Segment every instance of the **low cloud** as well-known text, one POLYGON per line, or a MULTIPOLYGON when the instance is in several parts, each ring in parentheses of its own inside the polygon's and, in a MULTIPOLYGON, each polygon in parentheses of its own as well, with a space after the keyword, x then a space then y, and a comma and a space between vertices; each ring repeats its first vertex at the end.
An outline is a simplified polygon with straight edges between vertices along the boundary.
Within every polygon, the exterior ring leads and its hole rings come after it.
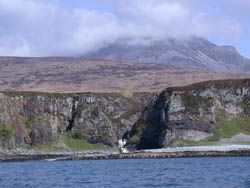
POLYGON ((109 5, 113 9, 108 12, 101 10, 90 10, 86 8, 75 8, 67 9, 60 5, 63 1, 53 0, 0 0, 0 55, 5 56, 72 56, 79 55, 102 46, 106 43, 112 42, 127 37, 139 39, 143 37, 149 37, 157 39, 161 38, 170 37, 182 38, 192 35, 209 38, 229 37, 237 38, 241 36, 244 30, 244 21, 241 16, 240 8, 250 5, 248 0, 237 0, 240 2, 234 11, 230 10, 235 3, 235 0, 227 1, 223 0, 219 11, 211 0, 206 1, 200 0, 182 0, 177 1, 171 0, 126 0, 122 1, 108 0, 96 0, 100 7, 105 3, 105 6, 109 5), (223 6, 229 10, 222 12, 223 6), (237 13, 237 18, 232 14, 237 13))

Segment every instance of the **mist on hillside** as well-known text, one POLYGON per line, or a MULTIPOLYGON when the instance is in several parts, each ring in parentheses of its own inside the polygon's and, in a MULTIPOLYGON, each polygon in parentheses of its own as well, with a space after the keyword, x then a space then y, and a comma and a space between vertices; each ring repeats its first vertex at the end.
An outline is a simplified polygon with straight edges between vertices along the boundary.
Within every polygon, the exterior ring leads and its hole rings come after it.
POLYGON ((181 1, 167 0, 133 0, 119 1, 109 0, 105 1, 105 6, 110 7, 110 10, 102 10, 103 2, 99 1, 93 1, 98 5, 99 9, 80 8, 66 8, 60 5, 64 1, 49 0, 0 0, 0 56, 77 56, 102 47, 110 43, 127 38, 132 39, 133 43, 138 43, 143 44, 145 38, 149 39, 146 44, 151 41, 160 40, 167 38, 175 38, 182 40, 193 36, 216 39, 223 38, 238 39, 243 33, 243 18, 247 13, 247 9, 250 5, 248 1, 240 0, 236 2, 233 0, 216 2, 210 1, 210 8, 204 8, 206 2, 199 0, 181 1))

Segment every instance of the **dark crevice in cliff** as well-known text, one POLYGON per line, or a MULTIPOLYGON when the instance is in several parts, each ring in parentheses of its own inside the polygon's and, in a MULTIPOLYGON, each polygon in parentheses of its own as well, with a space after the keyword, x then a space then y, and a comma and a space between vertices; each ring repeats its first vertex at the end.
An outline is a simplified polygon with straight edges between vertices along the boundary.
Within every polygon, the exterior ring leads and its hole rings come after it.
POLYGON ((159 140, 161 136, 163 131, 166 130, 166 125, 164 122, 169 119, 168 118, 167 116, 168 112, 167 111, 169 110, 166 101, 165 101, 168 96, 164 96, 162 92, 157 98, 157 100, 152 102, 148 109, 145 123, 147 126, 143 134, 142 135, 141 140, 139 144, 137 149, 156 149, 161 148, 160 143, 159 145, 159 140))
POLYGON ((73 102, 72 111, 71 119, 68 120, 68 125, 66 129, 67 133, 69 131, 72 131, 73 125, 74 127, 74 122, 76 114, 76 101, 79 99, 73 98, 73 102))
POLYGON ((159 144, 158 139, 163 129, 161 121, 161 114, 162 112, 159 106, 163 106, 161 98, 162 97, 158 95, 156 98, 152 99, 152 100, 149 105, 145 108, 141 115, 141 116, 132 128, 131 130, 126 133, 127 139, 129 140, 127 144, 126 145, 127 148, 131 150, 142 149, 157 149, 161 147, 159 144))
POLYGON ((74 123, 74 119, 70 119, 69 121, 68 119, 68 124, 69 122, 67 129, 66 127, 66 131, 71 131, 74 123))

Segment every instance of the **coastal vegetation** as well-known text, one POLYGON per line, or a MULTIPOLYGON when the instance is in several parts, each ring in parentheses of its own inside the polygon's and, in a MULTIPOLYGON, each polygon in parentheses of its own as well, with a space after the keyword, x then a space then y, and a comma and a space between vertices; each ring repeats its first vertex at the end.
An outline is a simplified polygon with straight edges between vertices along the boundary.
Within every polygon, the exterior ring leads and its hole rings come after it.
POLYGON ((68 134, 64 135, 62 139, 64 144, 67 145, 65 146, 71 150, 76 151, 93 150, 102 150, 111 149, 111 148, 105 145, 101 144, 97 143, 99 144, 92 144, 83 139, 74 138, 70 136, 68 134))
POLYGON ((41 122, 41 120, 40 119, 36 120, 37 119, 31 120, 27 120, 27 118, 26 117, 22 117, 21 119, 23 124, 28 128, 26 129, 32 130, 34 127, 35 126, 40 124, 41 122))
POLYGON ((14 134, 14 130, 12 126, 8 125, 9 126, 0 126, 0 140, 4 142, 4 141, 8 141, 12 138, 14 134))
POLYGON ((250 144, 250 140, 248 141, 230 141, 231 138, 237 135, 241 134, 250 135, 250 118, 247 116, 239 116, 237 117, 236 117, 231 120, 225 120, 227 119, 222 120, 221 125, 216 130, 214 135, 205 140, 200 141, 196 141, 179 138, 177 138, 173 139, 169 145, 174 146, 208 146, 226 144, 250 144), (229 140, 229 141, 225 142, 221 142, 220 140, 224 138, 228 138, 229 140))
POLYGON ((248 135, 250 135, 250 118, 246 116, 238 116, 231 120, 223 120, 220 127, 217 129, 214 135, 207 140, 210 141, 217 141, 222 138, 230 138, 238 134, 242 133, 248 135))
POLYGON ((55 141, 47 144, 36 145, 30 146, 26 149, 32 150, 43 151, 55 152, 62 151, 76 151, 103 150, 111 149, 111 147, 101 144, 92 144, 84 140, 82 133, 79 131, 73 131, 72 133, 70 132, 64 134, 59 138, 55 141))
POLYGON ((26 149, 31 150, 41 151, 52 152, 65 151, 64 147, 59 145, 58 144, 57 142, 53 142, 48 144, 36 145, 30 146, 26 149))

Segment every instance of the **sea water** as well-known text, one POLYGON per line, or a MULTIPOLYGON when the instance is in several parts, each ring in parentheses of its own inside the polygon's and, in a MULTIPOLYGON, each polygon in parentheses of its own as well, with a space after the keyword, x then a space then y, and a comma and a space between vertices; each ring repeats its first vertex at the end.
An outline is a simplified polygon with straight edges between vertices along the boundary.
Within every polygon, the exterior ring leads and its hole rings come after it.
POLYGON ((151 188, 155 187, 159 188, 166 187, 178 187, 183 188, 188 187, 197 188, 195 187, 207 188, 221 188, 250 187, 250 157, 238 158, 222 157, 224 158, 182 158, 160 159, 139 159, 117 160, 91 160, 79 161, 41 162, 24 162, 0 163, 0 188, 64 188, 122 188, 141 188, 147 187, 151 188))

